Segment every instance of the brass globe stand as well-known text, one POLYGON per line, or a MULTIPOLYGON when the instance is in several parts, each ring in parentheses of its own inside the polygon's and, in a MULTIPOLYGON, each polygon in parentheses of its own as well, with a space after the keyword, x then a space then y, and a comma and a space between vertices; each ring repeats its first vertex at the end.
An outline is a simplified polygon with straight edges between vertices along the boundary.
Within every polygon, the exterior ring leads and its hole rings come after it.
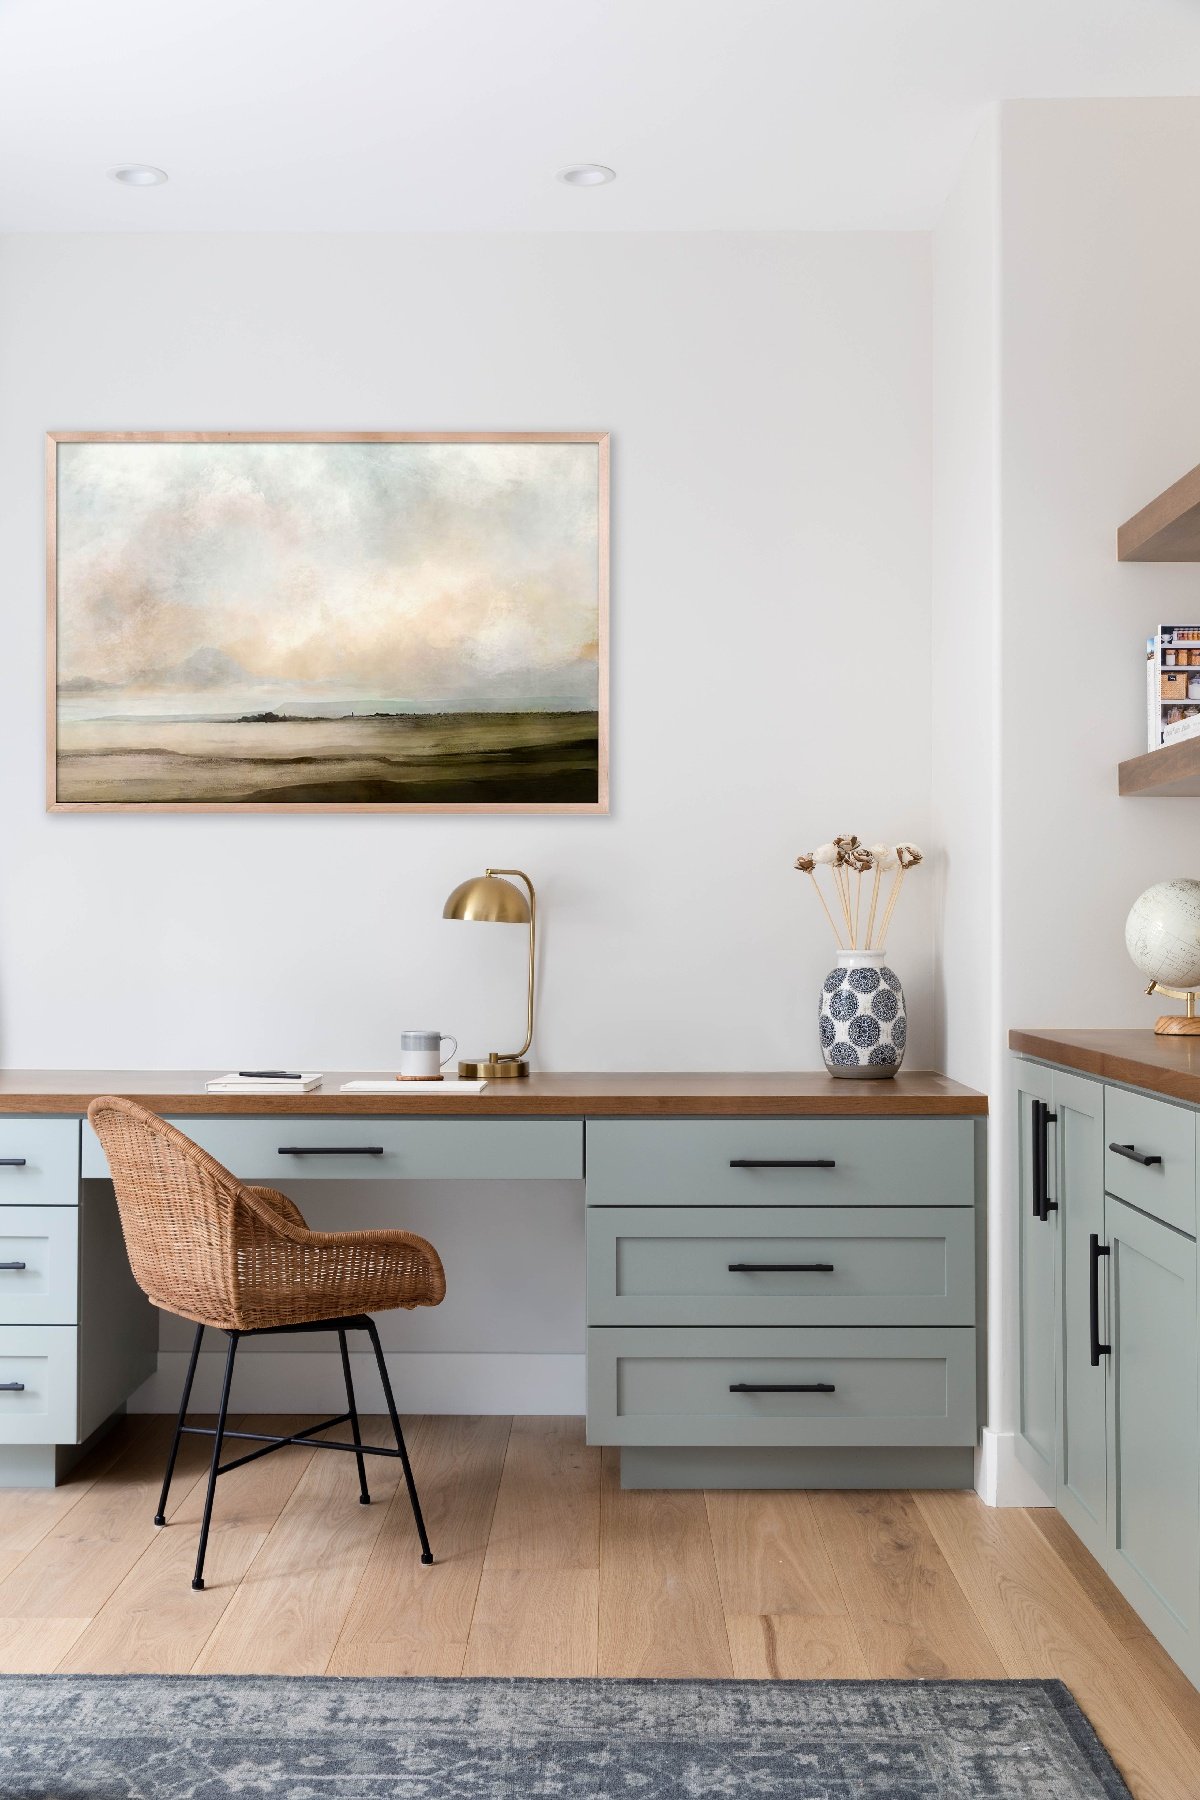
POLYGON ((1145 992, 1149 995, 1158 994, 1186 1001, 1185 1015, 1165 1014, 1157 1019, 1154 1029, 1156 1035, 1200 1035, 1200 1017, 1196 1014, 1194 990, 1169 987, 1152 980, 1145 992))

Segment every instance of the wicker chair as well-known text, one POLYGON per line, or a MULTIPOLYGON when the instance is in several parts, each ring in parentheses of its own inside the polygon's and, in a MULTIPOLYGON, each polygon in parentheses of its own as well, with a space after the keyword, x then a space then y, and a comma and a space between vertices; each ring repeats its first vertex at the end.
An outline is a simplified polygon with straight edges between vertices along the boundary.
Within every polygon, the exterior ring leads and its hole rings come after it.
POLYGON ((291 1443, 351 1452, 356 1456, 362 1504, 369 1504, 365 1454, 400 1458, 425 1563, 434 1561, 372 1311, 438 1305, 445 1295, 445 1277, 439 1255, 425 1239, 401 1230, 322 1233, 309 1230, 300 1212, 284 1194, 267 1187, 245 1185, 174 1126, 129 1099, 103 1096, 92 1101, 87 1114, 109 1161, 130 1265, 136 1280, 155 1305, 197 1324, 155 1524, 162 1525, 180 1441, 185 1432, 214 1438, 193 1586, 201 1589, 217 1476, 291 1443), (321 1330, 338 1332, 348 1411, 289 1436, 228 1430, 227 1419, 236 1351, 246 1335, 321 1330), (371 1338, 396 1443, 395 1449, 363 1444, 354 1395, 346 1332, 363 1329, 371 1338), (216 1429, 188 1426, 187 1411, 204 1332, 210 1326, 226 1334, 228 1349, 216 1429), (226 1438, 259 1441, 264 1446, 221 1465, 222 1446, 226 1438), (349 1422, 352 1443, 318 1439, 313 1435, 349 1422))

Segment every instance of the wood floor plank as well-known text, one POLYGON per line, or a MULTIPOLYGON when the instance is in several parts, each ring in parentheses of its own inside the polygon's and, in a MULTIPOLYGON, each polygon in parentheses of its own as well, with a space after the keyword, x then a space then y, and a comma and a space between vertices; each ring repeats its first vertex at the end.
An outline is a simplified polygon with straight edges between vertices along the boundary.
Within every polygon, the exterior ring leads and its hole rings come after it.
POLYGON ((619 1451, 604 1450, 601 1517, 598 1673, 608 1676, 668 1677, 673 1676, 730 1677, 732 1665, 703 1492, 623 1491, 619 1478, 619 1451))
POLYGON ((705 1499, 734 1672, 738 1678, 812 1679, 864 1677, 868 1668, 815 1518, 809 1495, 803 1492, 724 1491, 707 1493, 705 1499))
MULTIPOLYGON (((206 1485, 203 1471, 191 1486, 166 1528, 162 1529, 95 1618, 68 1647, 59 1668, 65 1672, 186 1674, 196 1661, 316 1452, 298 1447, 281 1450, 220 1478, 205 1563, 205 1590, 193 1592, 191 1585, 206 1485)), ((239 1427, 284 1434, 310 1421, 293 1417, 252 1419, 239 1427)), ((254 1448, 242 1442, 225 1453, 228 1458, 254 1448)))
POLYGON ((150 1418, 146 1416, 120 1419, 110 1432, 87 1454, 61 1484, 53 1488, 5 1490, 0 1498, 0 1580, 4 1579, 45 1536, 58 1525, 103 1474, 150 1429, 150 1418))
POLYGON ((90 1623, 87 1617, 73 1618, 63 1616, 37 1619, 27 1617, 0 1619, 0 1674, 32 1674, 53 1673, 90 1623))
MULTIPOLYGON (((0 1583, 0 1619, 89 1618, 95 1616, 153 1540, 158 1530, 153 1521, 174 1421, 157 1418, 113 1464, 106 1477, 93 1483, 79 1500, 0 1583)), ((211 1447, 207 1440, 189 1435, 182 1442, 167 1514, 172 1518, 208 1460, 211 1447)))
POLYGON ((555 1569, 596 1570, 599 1565, 601 1451, 586 1445, 584 1420, 576 1417, 514 1418, 487 1548, 487 1571, 555 1569))
POLYGON ((596 1671, 598 1603, 601 1452, 586 1445, 583 1419, 575 1418, 518 1418, 513 1420, 463 1666, 463 1674, 512 1676, 591 1675, 596 1671))
POLYGON ((1200 1694, 1174 1662, 1055 1508, 1041 1508, 1029 1511, 1028 1516, 1070 1570, 1089 1601, 1103 1617, 1120 1640, 1137 1669, 1164 1700, 1200 1754, 1200 1694))
POLYGON ((1006 1671, 981 1622, 962 1591, 912 1496, 904 1492, 814 1492, 811 1496, 813 1514, 840 1584, 871 1678, 985 1678, 1002 1676, 1006 1671))
MULTIPOLYGON (((197 1673, 324 1674, 346 1615, 386 1519, 399 1476, 399 1463, 391 1459, 369 1458, 368 1478, 373 1504, 360 1505, 354 1458, 338 1452, 315 1452, 192 1667, 197 1673)), ((391 1432, 385 1419, 363 1419, 363 1441, 387 1443, 391 1432)), ((332 1435, 341 1438, 346 1427, 337 1427, 332 1435)))
POLYGON ((462 1670, 510 1429, 510 1418, 495 1416, 425 1418, 405 1428, 435 1563, 427 1568, 419 1562, 415 1532, 406 1494, 398 1494, 377 1540, 329 1663, 329 1674, 458 1675, 462 1670))
POLYGON ((988 1508, 970 1493, 927 1493, 917 1502, 963 1589, 986 1624, 1010 1676, 1056 1676, 1069 1686, 1116 1762, 1137 1800, 1195 1800, 1200 1785, 1195 1748, 1167 1705, 1143 1677, 1111 1627, 1026 1511, 988 1508))
POLYGON ((583 1677, 597 1674, 599 1575, 598 1570, 568 1569, 515 1570, 485 1568, 480 1583, 461 1673, 467 1676, 538 1677, 583 1677))

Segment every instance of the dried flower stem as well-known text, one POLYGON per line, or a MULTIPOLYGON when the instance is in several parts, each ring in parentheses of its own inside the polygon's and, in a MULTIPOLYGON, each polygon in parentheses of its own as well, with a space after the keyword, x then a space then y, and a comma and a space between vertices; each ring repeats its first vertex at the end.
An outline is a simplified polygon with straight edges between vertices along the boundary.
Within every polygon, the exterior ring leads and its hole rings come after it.
POLYGON ((883 917, 880 930, 880 948, 886 947, 887 937, 891 919, 896 905, 906 872, 906 867, 902 864, 898 867, 883 917))
POLYGON ((815 871, 808 871, 813 885, 821 905, 830 924, 839 952, 844 948, 838 929, 816 876, 815 871))
POLYGON ((853 948, 853 923, 852 918, 848 875, 844 866, 835 867, 835 879, 838 885, 838 892, 845 922, 847 936, 853 948))
POLYGON ((878 902, 881 887, 883 870, 881 863, 877 860, 874 867, 873 883, 867 924, 866 949, 871 949, 878 902))

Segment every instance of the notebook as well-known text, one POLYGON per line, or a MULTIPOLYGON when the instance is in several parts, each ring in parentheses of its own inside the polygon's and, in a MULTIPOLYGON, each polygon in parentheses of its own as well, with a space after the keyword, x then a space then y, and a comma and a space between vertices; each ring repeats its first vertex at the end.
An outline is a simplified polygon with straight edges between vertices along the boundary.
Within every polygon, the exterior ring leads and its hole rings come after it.
POLYGON ((264 1077, 241 1076, 234 1072, 205 1081, 205 1092, 217 1094, 229 1094, 241 1092, 256 1093, 296 1093, 313 1091, 321 1086, 323 1075, 319 1073, 301 1073, 296 1079, 275 1079, 264 1077))
POLYGON ((448 1094, 479 1093, 488 1085, 485 1080, 449 1078, 439 1080, 393 1079, 362 1080, 343 1083, 340 1090, 345 1093, 374 1094, 388 1094, 400 1097, 415 1094, 448 1094))

